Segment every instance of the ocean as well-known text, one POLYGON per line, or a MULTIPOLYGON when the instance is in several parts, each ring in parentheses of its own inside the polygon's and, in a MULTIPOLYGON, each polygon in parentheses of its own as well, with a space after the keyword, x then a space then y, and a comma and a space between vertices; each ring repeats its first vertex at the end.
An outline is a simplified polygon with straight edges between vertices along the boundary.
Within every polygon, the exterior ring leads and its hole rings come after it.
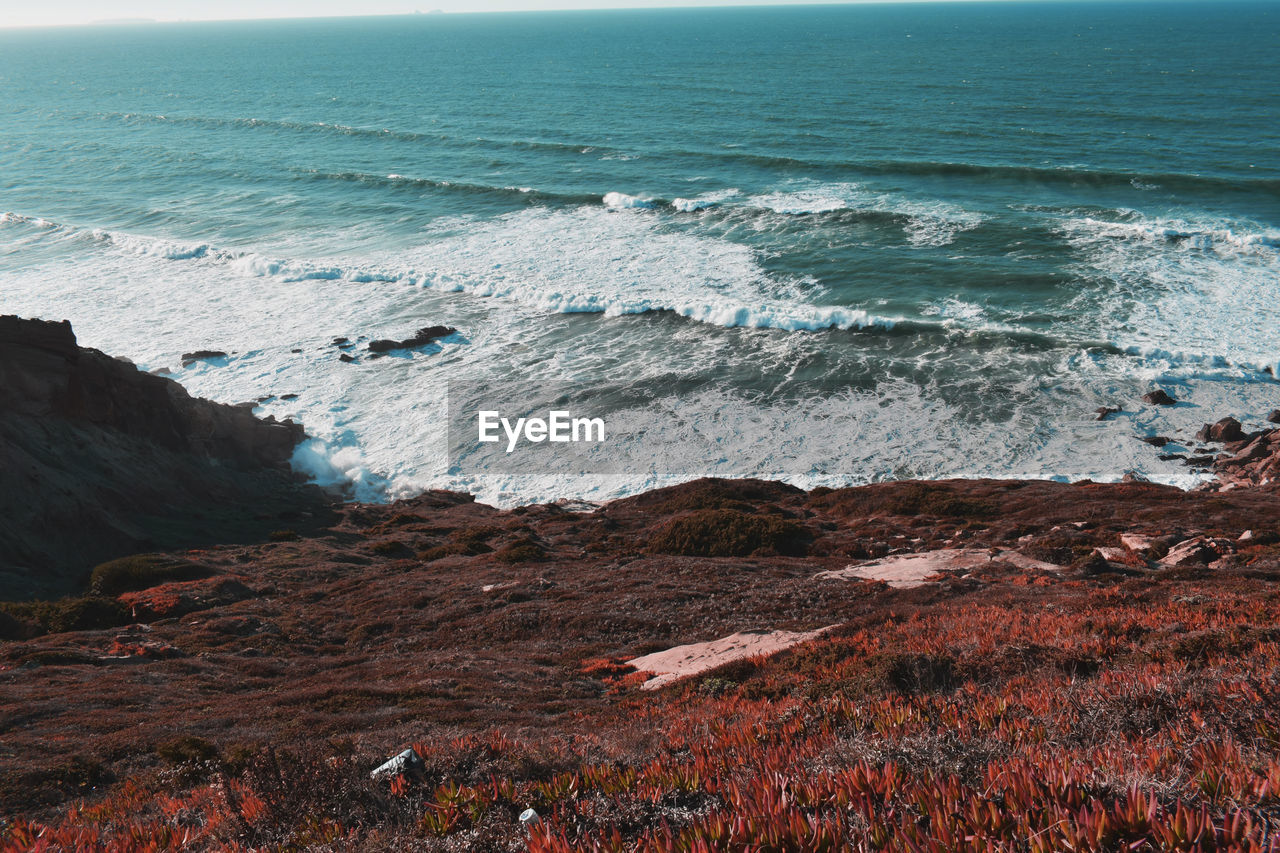
POLYGON ((196 395, 302 421, 314 437, 294 458, 298 468, 363 500, 385 500, 432 488, 462 489, 500 506, 562 498, 601 500, 706 475, 780 479, 808 488, 904 478, 991 477, 1116 480, 1128 472, 1186 487, 1206 476, 1138 439, 1163 434, 1174 452, 1195 453, 1194 430, 1229 414, 1256 428, 1280 398, 1280 5, 1273 2, 978 2, 490 14, 111 26, 0 31, 0 312, 72 321, 81 342, 177 379, 196 395), (537 412, 567 400, 605 415, 613 437, 609 469, 544 461, 522 467, 448 442, 448 398, 478 384, 497 389, 512 408, 537 412), (441 323, 459 330, 434 344, 373 359, 364 344, 441 323), (1159 386, 1181 401, 1171 408, 1142 404, 1140 395, 1159 386), (181 355, 198 349, 228 354, 182 364, 181 355), (1112 404, 1123 411, 1100 422, 1093 411, 1112 404))

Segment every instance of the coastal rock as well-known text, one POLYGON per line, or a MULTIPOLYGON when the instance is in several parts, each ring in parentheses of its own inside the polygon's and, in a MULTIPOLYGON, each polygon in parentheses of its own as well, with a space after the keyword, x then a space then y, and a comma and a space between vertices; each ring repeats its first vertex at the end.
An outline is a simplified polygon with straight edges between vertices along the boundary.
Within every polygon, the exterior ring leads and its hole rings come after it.
POLYGON ((1132 533, 1125 533, 1120 535, 1119 539, 1123 547, 1135 552, 1143 552, 1150 548, 1153 542, 1153 537, 1144 534, 1132 533))
POLYGON ((1243 440, 1227 444, 1226 448, 1231 455, 1219 457, 1214 464, 1218 488, 1265 485, 1280 480, 1280 429, 1272 428, 1247 436, 1243 440))
POLYGON ((382 339, 371 341, 368 346, 368 351, 376 353, 383 353, 398 349, 406 349, 419 347, 457 332, 455 328, 441 325, 420 328, 413 336, 402 340, 382 339))
POLYGON ((1177 400, 1162 389, 1156 389, 1143 395, 1142 402, 1152 405, 1169 406, 1177 404, 1177 400))
POLYGON ((1173 567, 1196 565, 1208 565, 1235 551, 1234 545, 1228 540, 1200 536, 1179 543, 1170 549, 1166 556, 1159 561, 1162 566, 1173 567))
POLYGON ((182 354, 180 358, 183 367, 188 367, 192 364, 198 361, 205 361, 227 357, 227 353, 223 351, 213 350, 199 350, 182 354))
POLYGON ((819 637, 837 625, 806 632, 774 631, 745 631, 712 641, 683 645, 631 659, 625 662, 639 672, 655 675, 640 686, 645 690, 655 690, 680 679, 711 670, 736 660, 772 654, 819 637))
POLYGON ((1123 410, 1119 407, 1114 407, 1105 406, 1095 409, 1096 416, 1095 420, 1102 421, 1107 419, 1110 415, 1119 413, 1123 410))
POLYGON ((1280 424, 1280 409, 1274 409, 1266 417, 1267 422, 1271 423, 1280 424))
POLYGON ((1242 429, 1239 421, 1231 417, 1226 417, 1211 425, 1206 423, 1196 434, 1196 439, 1200 441, 1221 442, 1230 442, 1243 440, 1246 436, 1242 429))
POLYGON ((288 465, 295 446, 305 437, 301 424, 256 418, 249 408, 223 405, 192 397, 175 381, 138 370, 134 365, 77 345, 71 324, 0 315, 0 599, 71 593, 81 572, 97 563, 132 553, 237 540, 270 522, 256 519, 273 507, 313 508, 323 496, 299 484, 288 465))
POLYGON ((1170 438, 1163 436, 1149 436, 1141 438, 1142 441, 1157 448, 1163 447, 1172 441, 1170 438))
POLYGON ((139 371, 135 366, 93 350, 79 348, 70 324, 24 319, 9 315, 0 317, 0 410, 12 414, 61 419, 114 430, 174 450, 239 464, 284 466, 304 434, 300 424, 257 420, 248 410, 191 397, 182 386, 168 379, 139 371))
POLYGON ((1013 550, 962 548, 893 555, 839 569, 820 572, 814 576, 816 580, 865 580, 882 581, 895 588, 908 589, 923 585, 928 579, 945 572, 966 572, 987 567, 994 562, 1003 562, 1025 570, 1053 572, 1059 571, 1059 566, 1029 557, 1013 550))

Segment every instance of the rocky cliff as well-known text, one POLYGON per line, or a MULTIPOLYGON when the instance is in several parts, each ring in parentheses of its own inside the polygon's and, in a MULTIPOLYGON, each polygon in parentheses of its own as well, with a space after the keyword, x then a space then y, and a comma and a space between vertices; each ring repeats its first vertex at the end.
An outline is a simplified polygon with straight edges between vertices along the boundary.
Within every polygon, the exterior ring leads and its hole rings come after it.
POLYGON ((261 537, 285 520, 316 512, 326 502, 322 495, 297 483, 286 462, 304 434, 301 425, 256 419, 249 410, 191 397, 177 382, 142 372, 130 363, 78 346, 70 324, 5 316, 0 318, 0 598, 54 594, 74 590, 83 574, 100 560, 151 548, 172 548, 261 537))

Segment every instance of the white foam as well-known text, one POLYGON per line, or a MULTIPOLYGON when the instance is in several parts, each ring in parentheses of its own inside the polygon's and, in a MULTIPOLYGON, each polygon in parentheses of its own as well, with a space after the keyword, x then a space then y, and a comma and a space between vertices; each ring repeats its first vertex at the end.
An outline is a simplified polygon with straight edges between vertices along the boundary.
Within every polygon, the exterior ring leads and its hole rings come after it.
POLYGON ((1280 236, 1256 223, 1218 219, 1150 216, 1136 211, 1118 211, 1114 220, 1075 216, 1060 223, 1059 230, 1082 255, 1081 274, 1087 277, 1102 276, 1108 283, 1099 295, 1086 288, 1076 302, 1082 324, 1095 324, 1092 333, 1132 354, 1153 360, 1188 375, 1208 371, 1231 374, 1274 368, 1280 359, 1280 340, 1274 332, 1280 323, 1280 236))
POLYGON ((603 195, 602 201, 605 206, 614 209, 650 209, 654 207, 654 202, 650 199, 646 199, 613 191, 603 195))
POLYGON ((680 212, 691 213, 717 206, 723 202, 740 194, 738 189, 728 189, 721 191, 707 194, 694 198, 675 198, 671 203, 672 208, 680 212))
POLYGON ((848 210, 885 213, 905 218, 904 231, 910 243, 919 246, 943 246, 954 242, 958 234, 978 227, 985 220, 981 214, 941 200, 921 200, 894 193, 883 192, 867 188, 859 184, 846 182, 802 187, 797 189, 754 196, 747 200, 747 204, 785 215, 809 215, 848 210))
POLYGON ((616 217, 601 209, 586 207, 568 211, 526 210, 476 225, 459 236, 425 245, 408 256, 416 270, 431 270, 413 279, 429 287, 514 300, 528 307, 555 313, 600 313, 617 316, 666 310, 700 322, 724 326, 806 330, 894 325, 895 318, 875 316, 862 309, 807 304, 796 297, 795 282, 773 279, 760 267, 752 250, 733 242, 663 230, 659 221, 648 217, 616 217))
MULTIPOLYGON (((629 415, 632 463, 621 476, 586 476, 560 470, 516 475, 451 468, 444 451, 444 387, 460 377, 495 377, 616 382, 698 373, 690 365, 785 377, 789 369, 833 357, 829 338, 748 330, 722 334, 714 325, 798 329, 894 322, 857 308, 811 304, 797 283, 769 274, 749 247, 679 229, 665 230, 661 216, 621 215, 594 205, 569 210, 531 208, 486 221, 452 221, 411 250, 335 258, 231 252, 214 249, 175 263, 162 251, 61 226, 34 233, 49 246, 76 239, 51 261, 0 270, 0 304, 19 315, 70 318, 82 343, 134 360, 145 370, 167 367, 195 394, 230 403, 276 394, 259 413, 300 419, 313 437, 295 455, 295 465, 322 482, 344 484, 360 499, 397 497, 430 487, 463 489, 502 505, 563 498, 602 500, 703 475, 776 477, 807 487, 908 477, 1011 476, 1117 479, 1129 468, 1162 482, 1191 485, 1201 477, 1174 462, 1160 462, 1134 434, 1193 434, 1206 412, 1245 412, 1280 407, 1280 385, 1261 381, 1192 383, 1176 392, 1189 406, 1142 410, 1096 424, 1089 413, 1117 391, 1170 375, 1161 355, 1201 353, 1157 339, 1138 341, 1151 365, 1135 369, 1133 355, 1063 351, 1062 362, 1020 372, 1007 360, 1028 357, 1016 347, 991 350, 990 365, 1028 378, 997 423, 951 407, 945 383, 955 376, 955 363, 932 369, 945 350, 920 351, 918 382, 876 374, 874 389, 765 404, 725 388, 689 392, 629 415), (442 321, 465 333, 438 350, 373 360, 357 345, 355 363, 341 363, 331 337, 394 337, 442 321), (703 323, 627 325, 546 314, 583 310, 615 315, 662 309, 703 323), (201 347, 235 353, 227 365, 180 368, 179 354, 201 347), (1059 393, 1037 387, 1041 376, 1079 376, 1081 388, 1059 393)), ((1136 268, 1094 240, 1080 247, 1092 270, 1137 289, 1149 267, 1162 270, 1175 250, 1158 242, 1136 268)), ((1251 318, 1275 277, 1261 257, 1245 260, 1244 269, 1261 271, 1230 308, 1251 318)), ((990 322, 982 306, 956 298, 938 303, 936 316, 965 328, 990 322)), ((1197 274, 1228 269, 1192 265, 1164 283, 1204 287, 1197 274)), ((1177 258, 1231 260, 1201 251, 1177 250, 1177 258)), ((1217 370, 1211 359, 1188 373, 1217 370)))
POLYGON ((310 439, 297 446, 290 461, 292 467, 322 487, 339 489, 352 499, 362 501, 378 501, 386 499, 388 483, 386 479, 371 471, 359 446, 333 446, 321 439, 310 439))
POLYGON ((139 255, 148 255, 171 260, 188 260, 202 257, 210 251, 210 247, 203 243, 186 243, 96 229, 90 233, 93 238, 139 255))
POLYGON ((1111 221, 1085 217, 1068 220, 1063 226, 1064 232, 1079 241, 1114 240, 1130 240, 1152 245, 1167 245, 1179 249, 1191 249, 1229 254, 1240 252, 1256 253, 1263 256, 1274 256, 1274 251, 1280 247, 1280 233, 1270 231, 1255 223, 1216 221, 1189 221, 1183 218, 1147 217, 1132 211, 1121 211, 1138 218, 1134 221, 1111 221))

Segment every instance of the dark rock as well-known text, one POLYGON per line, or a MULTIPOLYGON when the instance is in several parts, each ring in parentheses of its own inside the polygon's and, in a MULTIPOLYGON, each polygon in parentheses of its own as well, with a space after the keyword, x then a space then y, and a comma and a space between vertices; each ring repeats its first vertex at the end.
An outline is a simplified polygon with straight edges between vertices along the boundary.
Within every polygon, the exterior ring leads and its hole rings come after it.
POLYGON ((299 354, 303 352, 303 349, 299 348, 293 348, 292 350, 291 348, 291 353, 295 354, 299 354))
POLYGON ((439 325, 419 329, 413 336, 402 340, 382 339, 371 341, 368 346, 370 352, 381 353, 399 349, 415 348, 430 343, 435 340, 452 334, 456 332, 455 328, 439 325))
POLYGON ((1156 389, 1143 395, 1142 399, 1145 404, 1167 406, 1176 404, 1177 400, 1162 389, 1156 389))
POLYGON ((355 358, 345 352, 340 354, 339 360, 344 363, 351 363, 355 361, 355 358))
POLYGON ((313 503, 321 498, 299 484, 287 464, 295 447, 305 436, 301 425, 257 419, 247 407, 229 406, 191 397, 181 385, 90 349, 78 347, 70 324, 0 316, 0 599, 70 592, 85 567, 124 555, 164 548, 187 547, 259 536, 251 515, 256 505, 313 503))
POLYGON ((1239 421, 1231 417, 1226 417, 1212 425, 1206 424, 1196 433, 1196 438, 1201 441, 1222 442, 1240 441, 1246 437, 1239 421))
POLYGON ((1266 420, 1271 423, 1280 424, 1280 408, 1272 411, 1266 416, 1266 420))
POLYGON ((285 401, 289 401, 297 399, 299 395, 295 393, 281 394, 279 399, 285 401))
POLYGON ((331 342, 333 346, 341 346, 349 343, 349 339, 346 337, 335 337, 331 342))
POLYGON ((1170 443, 1171 439, 1163 436, 1150 436, 1141 438, 1141 440, 1157 448, 1162 447, 1170 443))
POLYGON ((208 350, 200 350, 182 354, 181 358, 182 366, 187 367, 196 362, 227 357, 227 353, 222 351, 208 350))
POLYGON ((1119 407, 1110 407, 1104 406, 1096 409, 1095 412, 1097 416, 1096 420, 1101 421, 1106 420, 1110 415, 1119 413, 1123 410, 1119 407))
POLYGON ((1161 461, 1169 461, 1183 459, 1187 458, 1185 454, 1173 453, 1168 453, 1166 454, 1160 454, 1157 458, 1161 461))
POLYGON ((1213 464, 1215 457, 1211 455, 1203 455, 1201 456, 1193 456, 1186 459, 1184 465, 1191 467, 1206 467, 1213 464))

